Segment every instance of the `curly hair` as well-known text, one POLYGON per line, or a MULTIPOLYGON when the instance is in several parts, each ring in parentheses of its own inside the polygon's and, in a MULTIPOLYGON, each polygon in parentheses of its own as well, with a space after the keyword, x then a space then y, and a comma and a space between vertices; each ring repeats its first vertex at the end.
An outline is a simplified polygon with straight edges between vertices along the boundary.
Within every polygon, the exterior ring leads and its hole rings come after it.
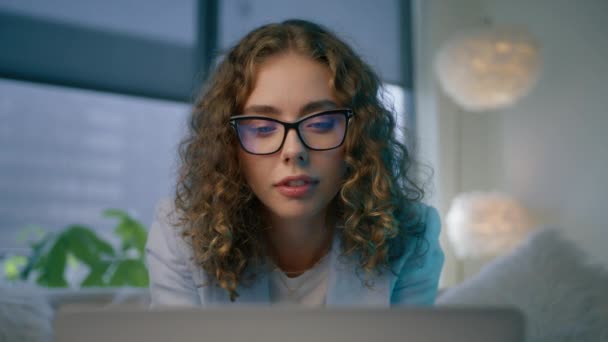
POLYGON ((240 113, 254 85, 256 67, 269 57, 290 51, 305 55, 327 66, 331 72, 330 85, 340 103, 352 109, 356 115, 349 128, 345 142, 345 160, 347 171, 340 191, 333 201, 340 221, 338 227, 343 248, 342 256, 358 255, 358 268, 368 274, 379 273, 409 248, 418 246, 426 228, 415 206, 423 197, 424 191, 410 174, 415 164, 406 146, 395 138, 396 124, 390 109, 385 107, 379 98, 380 82, 378 76, 351 48, 322 26, 304 20, 288 20, 283 22, 263 26, 249 33, 232 48, 218 65, 195 102, 189 124, 189 133, 179 146, 180 163, 175 200, 176 212, 183 236, 192 246, 195 263, 207 272, 209 279, 228 292, 232 301, 238 297, 237 286, 255 278, 247 276, 245 270, 262 260, 267 253, 267 246, 262 235, 265 225, 259 212, 262 204, 255 196, 245 180, 237 155, 239 144, 229 122, 230 117, 240 113))

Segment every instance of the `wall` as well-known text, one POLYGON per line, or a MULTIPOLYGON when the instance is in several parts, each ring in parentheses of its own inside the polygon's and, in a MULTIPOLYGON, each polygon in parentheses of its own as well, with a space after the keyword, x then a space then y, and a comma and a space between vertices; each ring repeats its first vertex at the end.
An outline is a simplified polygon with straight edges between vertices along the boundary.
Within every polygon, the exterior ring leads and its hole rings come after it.
POLYGON ((543 47, 544 63, 542 78, 534 91, 514 107, 495 113, 500 128, 498 137, 502 144, 502 174, 497 176, 500 187, 511 192, 535 212, 542 222, 556 224, 589 253, 594 261, 608 266, 608 227, 606 223, 608 184, 608 140, 606 133, 608 126, 608 30, 608 3, 604 0, 590 0, 575 2, 564 0, 547 0, 530 2, 493 0, 486 3, 487 10, 497 24, 513 24, 526 26, 540 41, 543 47))
MULTIPOLYGON (((419 147, 417 153, 423 163, 432 167, 434 171, 433 181, 429 188, 430 194, 427 201, 438 209, 442 217, 447 213, 451 199, 460 191, 459 178, 461 173, 460 166, 459 130, 463 112, 443 95, 440 90, 433 72, 433 61, 435 53, 452 32, 481 24, 481 0, 464 0, 456 2, 419 0, 413 2, 415 66, 414 70, 416 118, 419 147)), ((460 270, 444 231, 441 235, 441 243, 446 256, 445 263, 440 282, 440 287, 450 286, 458 281, 460 270)))
MULTIPOLYGON (((422 156, 436 169, 435 194, 431 201, 445 216, 451 200, 457 193, 474 190, 502 190, 515 196, 531 209, 539 223, 556 225, 589 254, 592 261, 608 266, 608 230, 601 214, 608 211, 608 205, 604 198, 608 190, 608 182, 604 180, 608 164, 607 139, 603 133, 608 127, 606 79, 608 75, 608 25, 602 20, 608 16, 608 2, 601 0, 589 0, 581 2, 543 0, 533 2, 492 0, 453 2, 433 0, 417 2, 416 65, 417 114, 422 156), (496 25, 523 25, 540 40, 543 50, 543 71, 537 87, 524 99, 509 109, 488 113, 469 113, 459 109, 439 91, 432 69, 432 61, 438 48, 453 32, 480 24, 484 18, 489 18, 496 25)), ((447 256, 440 286, 450 286, 462 280, 462 272, 443 233, 442 242, 447 256)))

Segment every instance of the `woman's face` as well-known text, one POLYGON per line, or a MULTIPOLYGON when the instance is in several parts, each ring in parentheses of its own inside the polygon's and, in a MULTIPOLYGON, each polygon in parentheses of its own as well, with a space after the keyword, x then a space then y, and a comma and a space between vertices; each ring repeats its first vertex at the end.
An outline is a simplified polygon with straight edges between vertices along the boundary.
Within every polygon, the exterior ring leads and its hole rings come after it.
MULTIPOLYGON (((291 129, 287 134, 282 148, 273 154, 265 155, 253 155, 239 148, 239 157, 244 175, 255 196, 264 204, 272 217, 286 219, 304 219, 324 213, 329 204, 339 191, 345 171, 344 154, 344 145, 332 150, 320 151, 309 150, 302 142, 295 130, 291 129), (303 176, 309 177, 314 181, 302 187, 295 183, 279 185, 286 177, 303 176)), ((294 122, 303 116, 341 107, 330 88, 330 70, 324 65, 304 56, 290 52, 270 57, 258 66, 253 90, 245 104, 243 114, 270 117, 286 122, 294 122)))

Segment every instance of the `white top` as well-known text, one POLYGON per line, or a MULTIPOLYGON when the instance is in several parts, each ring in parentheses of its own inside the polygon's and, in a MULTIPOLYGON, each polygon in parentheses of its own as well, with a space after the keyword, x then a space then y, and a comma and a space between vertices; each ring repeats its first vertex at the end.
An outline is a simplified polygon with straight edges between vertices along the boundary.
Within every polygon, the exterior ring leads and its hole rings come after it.
POLYGON ((330 258, 327 256, 331 253, 327 253, 315 266, 297 277, 290 278, 277 267, 270 273, 270 300, 273 305, 297 305, 307 307, 324 307, 328 285, 329 263, 330 258))

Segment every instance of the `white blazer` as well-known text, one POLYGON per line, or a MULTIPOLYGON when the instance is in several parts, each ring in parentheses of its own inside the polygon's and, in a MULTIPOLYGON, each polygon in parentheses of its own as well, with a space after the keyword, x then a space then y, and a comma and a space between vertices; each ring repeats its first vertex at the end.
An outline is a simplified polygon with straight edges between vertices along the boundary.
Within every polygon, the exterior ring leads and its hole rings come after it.
MULTIPOLYGON (((338 258, 341 250, 340 239, 335 239, 329 256, 330 260, 326 301, 326 307, 350 306, 385 307, 400 305, 433 305, 437 293, 438 281, 444 260, 444 254, 439 244, 440 220, 436 210, 431 207, 421 204, 419 209, 424 211, 426 226, 425 237, 430 247, 424 256, 413 259, 411 249, 392 265, 397 275, 387 270, 375 278, 372 289, 366 287, 355 271, 355 262, 344 262, 343 258, 338 258)), ((150 228, 146 248, 146 257, 149 269, 150 283, 151 307, 168 306, 198 306, 237 305, 241 304, 270 305, 270 280, 268 274, 259 273, 252 286, 241 286, 237 289, 239 296, 235 302, 231 302, 227 292, 218 286, 200 286, 207 283, 208 277, 205 271, 193 263, 191 247, 183 240, 177 228, 168 223, 167 214, 173 213, 174 207, 171 200, 162 200, 157 207, 154 221, 150 228)))

